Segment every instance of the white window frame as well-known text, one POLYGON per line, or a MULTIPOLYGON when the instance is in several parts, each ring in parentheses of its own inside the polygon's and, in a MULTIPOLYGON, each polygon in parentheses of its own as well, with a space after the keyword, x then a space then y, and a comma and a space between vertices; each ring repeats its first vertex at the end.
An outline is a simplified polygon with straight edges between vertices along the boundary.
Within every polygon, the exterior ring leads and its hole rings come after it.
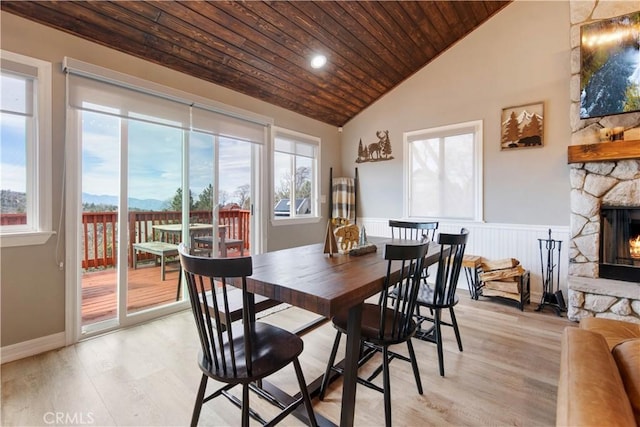
POLYGON ((272 126, 270 146, 271 157, 270 190, 271 194, 270 199, 270 215, 272 226, 311 223, 316 223, 320 221, 319 174, 320 157, 321 149, 321 139, 317 137, 288 129, 272 126), (295 216, 295 211, 288 217, 276 217, 274 212, 275 202, 275 155, 276 151, 275 146, 275 139, 280 136, 304 144, 315 146, 315 157, 312 162, 311 181, 311 190, 312 208, 311 213, 303 216, 295 216))
POLYGON ((483 122, 480 120, 461 123, 407 132, 403 133, 403 156, 404 160, 403 171, 404 182, 403 189, 403 214, 405 218, 422 219, 449 220, 457 222, 483 222, 483 186, 482 182, 483 174, 483 122), (425 139, 440 138, 452 136, 459 134, 468 134, 470 130, 473 134, 473 179, 474 205, 472 218, 434 217, 419 216, 412 213, 411 208, 412 188, 411 189, 412 175, 411 165, 412 165, 411 141, 415 141, 419 139, 425 139))
POLYGON ((37 69, 34 87, 36 107, 34 111, 34 123, 31 141, 27 141, 27 157, 26 161, 27 177, 27 224, 0 227, 0 247, 8 247, 38 245, 43 244, 55 233, 52 228, 52 133, 51 129, 52 117, 52 65, 48 62, 11 52, 0 50, 0 57, 7 60, 37 69))

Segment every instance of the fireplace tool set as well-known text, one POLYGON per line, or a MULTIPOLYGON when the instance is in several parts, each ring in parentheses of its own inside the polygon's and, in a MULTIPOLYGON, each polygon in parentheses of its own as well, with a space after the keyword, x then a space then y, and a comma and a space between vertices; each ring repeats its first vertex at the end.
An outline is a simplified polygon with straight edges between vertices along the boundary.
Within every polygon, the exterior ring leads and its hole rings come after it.
POLYGON ((539 243, 540 254, 543 285, 543 292, 540 304, 535 311, 541 311, 547 306, 552 307, 558 316, 562 316, 562 312, 567 310, 565 301, 562 292, 559 288, 560 276, 560 261, 561 247, 562 241, 551 239, 551 229, 548 230, 548 239, 538 239, 539 243))

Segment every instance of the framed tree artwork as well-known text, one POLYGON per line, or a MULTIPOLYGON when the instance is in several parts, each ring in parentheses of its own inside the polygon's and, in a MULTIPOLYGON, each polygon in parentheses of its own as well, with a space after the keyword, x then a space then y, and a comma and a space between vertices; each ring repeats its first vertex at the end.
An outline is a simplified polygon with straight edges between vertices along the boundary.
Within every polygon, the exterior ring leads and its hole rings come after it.
POLYGON ((530 104, 505 108, 502 110, 501 123, 501 150, 509 150, 521 148, 542 147, 544 144, 544 102, 538 102, 530 104))

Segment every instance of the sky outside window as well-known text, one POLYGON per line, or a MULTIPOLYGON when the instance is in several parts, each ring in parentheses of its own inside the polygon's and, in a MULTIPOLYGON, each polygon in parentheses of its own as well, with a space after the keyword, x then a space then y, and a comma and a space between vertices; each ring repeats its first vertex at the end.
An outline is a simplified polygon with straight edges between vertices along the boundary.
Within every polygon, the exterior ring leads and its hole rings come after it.
POLYGON ((3 112, 0 116, 1 125, 0 144, 1 172, 0 171, 1 189, 8 190, 25 193, 26 189, 26 117, 16 116, 4 113, 3 112))
POLYGON ((26 192, 26 160, 27 128, 29 119, 28 114, 27 96, 28 82, 23 78, 19 78, 3 72, 0 77, 1 107, 3 111, 7 111, 12 113, 0 113, 0 119, 1 123, 0 146, 1 171, 0 173, 1 189, 17 192, 26 192))
MULTIPOLYGON (((129 120, 129 198, 152 199, 164 202, 172 199, 181 183, 181 157, 182 129, 134 120, 129 120)), ((99 107, 108 114, 89 111, 82 111, 82 192, 93 195, 117 197, 119 192, 120 146, 121 118, 109 114, 105 107, 99 107)), ((27 117, 2 112, 0 131, 1 189, 24 193, 26 190, 26 135, 27 117)), ((220 190, 226 192, 232 202, 239 187, 250 184, 251 152, 251 143, 220 137, 219 167, 220 171, 220 190)), ((190 141, 190 185, 195 201, 201 192, 213 182, 213 136, 193 132, 190 141)), ((16 85, 7 86, 4 74, 2 88, 11 87, 14 94, 24 91, 25 85, 16 92, 16 85)), ((3 99, 9 99, 7 91, 3 99)))
MULTIPOLYGON (((183 130, 170 126, 165 126, 137 120, 129 120, 128 132, 129 190, 129 198, 140 199, 152 199, 164 202, 170 201, 181 184, 181 157, 183 130)), ((112 173, 119 169, 120 118, 104 114, 83 111, 83 192, 95 195, 117 196, 119 189, 119 181, 112 173)), ((232 197, 238 187, 249 184, 250 179, 251 144, 222 137, 220 141, 220 187, 232 197)), ((190 186, 195 201, 202 191, 213 183, 213 135, 193 132, 190 139, 190 186)))

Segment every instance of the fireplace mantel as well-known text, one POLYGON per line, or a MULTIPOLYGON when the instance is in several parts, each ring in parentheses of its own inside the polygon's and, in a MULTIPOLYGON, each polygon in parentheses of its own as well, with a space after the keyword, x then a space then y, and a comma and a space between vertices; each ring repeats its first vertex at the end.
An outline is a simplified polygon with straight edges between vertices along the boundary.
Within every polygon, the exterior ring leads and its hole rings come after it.
POLYGON ((568 163, 580 163, 602 161, 633 159, 640 159, 640 140, 623 141, 607 142, 593 144, 577 145, 568 146, 568 163))

